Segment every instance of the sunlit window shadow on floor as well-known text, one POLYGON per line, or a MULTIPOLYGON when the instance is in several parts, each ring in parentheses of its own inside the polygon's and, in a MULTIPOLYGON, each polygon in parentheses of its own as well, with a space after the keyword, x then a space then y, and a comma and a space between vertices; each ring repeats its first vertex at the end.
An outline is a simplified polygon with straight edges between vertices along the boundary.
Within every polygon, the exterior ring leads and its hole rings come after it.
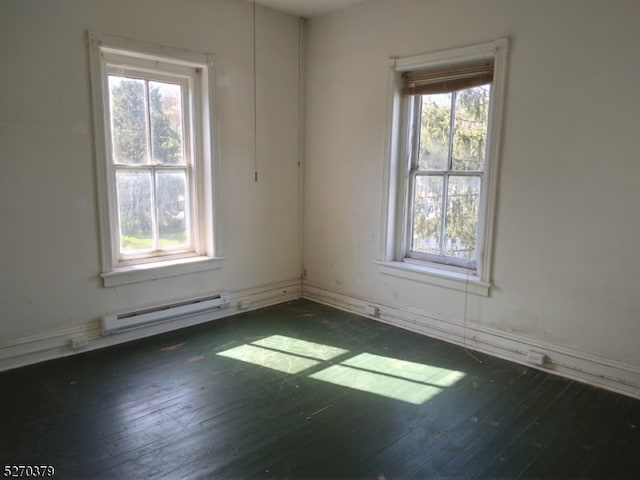
POLYGON ((275 335, 218 353, 220 355, 286 373, 295 374, 313 367, 342 354, 348 353, 349 351, 335 347, 277 335, 275 335))
POLYGON ((309 369, 307 377, 317 380, 418 405, 423 403, 457 382, 466 375, 462 372, 364 352, 349 357, 349 351, 340 348, 279 335, 274 335, 218 353, 218 355, 253 364, 288 374, 302 374, 309 369))
POLYGON ((320 364, 321 362, 307 358, 275 351, 248 344, 244 345, 219 353, 219 355, 250 363, 285 373, 295 374, 320 364))

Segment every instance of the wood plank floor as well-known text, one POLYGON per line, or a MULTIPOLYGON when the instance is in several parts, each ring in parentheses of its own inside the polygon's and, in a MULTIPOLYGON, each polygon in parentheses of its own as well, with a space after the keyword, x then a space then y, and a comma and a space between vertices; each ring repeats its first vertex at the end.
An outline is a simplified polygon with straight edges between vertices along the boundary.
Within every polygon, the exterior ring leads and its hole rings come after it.
POLYGON ((300 300, 123 345, 1 373, 0 465, 53 465, 58 478, 115 479, 352 478, 389 479, 404 478, 640 478, 640 401, 486 356, 478 363, 461 348, 304 300, 300 300))

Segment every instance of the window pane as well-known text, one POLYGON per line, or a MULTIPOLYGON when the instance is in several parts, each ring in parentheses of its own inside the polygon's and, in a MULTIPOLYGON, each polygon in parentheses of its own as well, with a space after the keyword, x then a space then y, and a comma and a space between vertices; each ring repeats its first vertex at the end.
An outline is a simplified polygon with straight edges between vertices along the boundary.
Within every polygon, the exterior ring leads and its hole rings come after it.
POLYGON ((436 94, 422 96, 421 127, 420 133, 419 166, 419 170, 439 169, 443 169, 447 168, 448 162, 448 154, 450 131, 452 93, 436 94))
POLYGON ((488 110, 490 91, 490 85, 486 85, 458 91, 456 101, 455 118, 453 144, 453 170, 482 170, 484 166, 488 116, 488 110))
POLYGON ((152 157, 154 162, 173 165, 183 163, 182 117, 181 86, 174 84, 155 82, 149 82, 149 94, 151 125, 152 157))
POLYGON ((415 180, 414 197, 413 202, 414 209, 412 230, 413 234, 411 251, 434 254, 440 254, 440 245, 443 199, 443 185, 444 177, 440 176, 416 176, 415 180))
POLYGON ((129 254, 151 249, 153 245, 151 206, 151 171, 118 170, 116 175, 119 221, 120 225, 120 247, 122 253, 129 254))
POLYGON ((114 163, 129 164, 141 164, 148 163, 145 94, 145 80, 109 75, 110 107, 113 157, 114 163))
POLYGON ((475 252, 479 202, 481 181, 480 177, 472 176, 450 176, 448 186, 447 217, 446 223, 444 247, 444 255, 459 258, 475 261, 475 252))
POLYGON ((175 247, 187 245, 189 241, 187 234, 186 201, 186 172, 182 171, 157 171, 156 178, 156 194, 158 209, 159 247, 162 248, 175 247))

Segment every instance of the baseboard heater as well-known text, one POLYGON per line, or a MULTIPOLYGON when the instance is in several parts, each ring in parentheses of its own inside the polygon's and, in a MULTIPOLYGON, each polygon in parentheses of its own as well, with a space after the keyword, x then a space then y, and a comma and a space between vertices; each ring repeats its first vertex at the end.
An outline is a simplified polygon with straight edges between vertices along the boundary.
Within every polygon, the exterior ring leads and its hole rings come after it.
POLYGON ((103 336, 116 334, 131 329, 186 317, 211 311, 223 309, 228 307, 230 303, 230 293, 222 293, 217 295, 213 296, 181 302, 151 308, 133 312, 106 315, 102 317, 102 332, 103 336))

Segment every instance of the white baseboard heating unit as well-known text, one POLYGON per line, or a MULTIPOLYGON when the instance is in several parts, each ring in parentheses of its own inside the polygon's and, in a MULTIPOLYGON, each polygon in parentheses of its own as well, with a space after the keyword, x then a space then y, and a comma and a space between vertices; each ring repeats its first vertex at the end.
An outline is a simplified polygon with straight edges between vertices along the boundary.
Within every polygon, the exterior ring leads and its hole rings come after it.
POLYGON ((218 295, 161 306, 155 307, 134 312, 107 315, 102 318, 102 332, 103 336, 112 335, 127 330, 138 327, 145 326, 175 319, 182 318, 210 311, 223 309, 228 307, 230 303, 230 293, 223 293, 218 295))

